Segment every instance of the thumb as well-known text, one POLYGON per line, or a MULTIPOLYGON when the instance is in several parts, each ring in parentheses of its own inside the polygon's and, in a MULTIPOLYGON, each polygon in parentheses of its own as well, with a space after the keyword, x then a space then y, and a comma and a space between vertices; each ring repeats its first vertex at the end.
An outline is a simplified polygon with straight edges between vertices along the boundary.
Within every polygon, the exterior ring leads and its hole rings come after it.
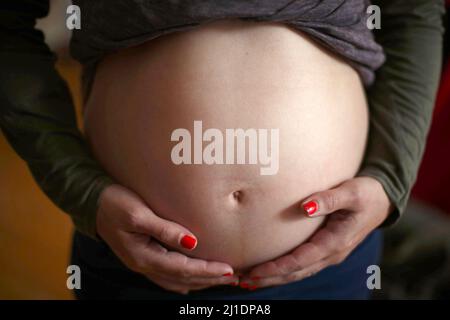
POLYGON ((161 242, 170 246, 174 248, 180 248, 192 250, 197 246, 197 240, 195 236, 187 229, 176 223, 172 221, 166 220, 159 217, 153 213, 149 213, 143 220, 140 225, 140 229, 147 234, 155 238, 161 242))
POLYGON ((358 198, 356 188, 351 184, 345 183, 335 188, 313 194, 302 202, 302 208, 307 216, 312 217, 327 215, 339 210, 351 210, 357 208, 358 198))

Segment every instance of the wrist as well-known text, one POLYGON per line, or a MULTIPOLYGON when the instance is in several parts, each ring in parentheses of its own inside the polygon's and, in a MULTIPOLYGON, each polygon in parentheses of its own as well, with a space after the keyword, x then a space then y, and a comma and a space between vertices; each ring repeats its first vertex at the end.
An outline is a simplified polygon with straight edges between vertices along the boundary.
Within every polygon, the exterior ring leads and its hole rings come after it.
POLYGON ((96 179, 93 183, 92 190, 90 193, 89 198, 86 202, 85 208, 83 214, 76 217, 72 217, 74 223, 77 230, 83 234, 95 240, 100 240, 97 228, 97 220, 98 214, 100 207, 100 203, 101 197, 106 189, 115 182, 108 176, 103 176, 96 179))
POLYGON ((383 184, 377 177, 369 176, 359 176, 358 178, 365 179, 368 183, 368 188, 367 193, 371 194, 370 201, 370 205, 377 209, 377 214, 379 214, 379 223, 380 225, 384 224, 386 220, 391 219, 390 217, 394 212, 396 207, 386 191, 383 184))

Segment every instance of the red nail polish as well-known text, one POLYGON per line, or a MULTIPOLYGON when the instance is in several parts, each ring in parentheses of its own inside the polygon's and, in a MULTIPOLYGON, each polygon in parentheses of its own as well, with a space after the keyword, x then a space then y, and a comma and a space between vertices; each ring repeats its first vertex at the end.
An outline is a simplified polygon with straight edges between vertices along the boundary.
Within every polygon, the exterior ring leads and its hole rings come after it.
POLYGON ((312 215, 317 211, 318 207, 318 206, 317 202, 313 201, 310 201, 303 205, 303 207, 304 211, 310 216, 312 215))
POLYGON ((192 249, 196 246, 197 240, 193 237, 188 235, 184 235, 186 236, 183 236, 180 242, 180 243, 184 248, 188 249, 192 249))
POLYGON ((250 285, 248 289, 252 291, 258 288, 257 287, 256 285, 251 285, 251 287, 250 285))
POLYGON ((240 284, 241 288, 248 288, 249 286, 250 285, 246 282, 243 282, 240 284))
POLYGON ((238 282, 233 282, 229 284, 232 286, 238 286, 238 282))
POLYGON ((259 276, 255 276, 250 278, 252 279, 250 280, 256 281, 260 280, 260 277, 259 276))
POLYGON ((230 272, 223 274, 223 276, 232 276, 232 273, 230 272))

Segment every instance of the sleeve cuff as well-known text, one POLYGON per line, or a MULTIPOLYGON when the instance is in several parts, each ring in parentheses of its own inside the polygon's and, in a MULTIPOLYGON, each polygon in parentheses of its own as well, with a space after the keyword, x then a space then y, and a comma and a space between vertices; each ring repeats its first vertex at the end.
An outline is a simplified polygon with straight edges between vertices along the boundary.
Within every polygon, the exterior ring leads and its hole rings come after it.
POLYGON ((388 177, 383 173, 379 170, 374 168, 366 167, 361 170, 356 176, 364 176, 373 178, 377 180, 381 184, 393 207, 393 209, 388 216, 377 228, 384 228, 394 226, 399 220, 405 210, 409 197, 409 191, 405 194, 401 194, 392 184, 388 177))
POLYGON ((86 203, 84 207, 84 211, 78 215, 71 215, 74 224, 76 229, 81 233, 99 242, 100 238, 97 233, 96 226, 96 222, 97 214, 99 203, 99 198, 102 191, 108 186, 115 183, 113 179, 107 176, 101 176, 93 182, 92 190, 86 203))

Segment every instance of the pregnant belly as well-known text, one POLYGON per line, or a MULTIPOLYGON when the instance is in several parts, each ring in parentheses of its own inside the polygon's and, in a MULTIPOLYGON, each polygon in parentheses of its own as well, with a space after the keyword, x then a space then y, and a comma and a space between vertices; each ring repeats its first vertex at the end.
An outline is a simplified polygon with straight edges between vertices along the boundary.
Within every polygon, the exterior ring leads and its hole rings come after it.
POLYGON ((157 215, 184 225, 198 237, 198 247, 187 255, 229 263, 239 271, 287 253, 309 238, 323 222, 322 218, 305 218, 300 206, 301 201, 312 193, 332 187, 355 175, 362 159, 367 133, 367 110, 363 88, 356 72, 347 64, 321 48, 299 32, 279 24, 232 21, 209 23, 188 31, 168 35, 108 56, 99 64, 91 93, 85 109, 85 133, 96 158, 118 182, 139 194, 157 215))

